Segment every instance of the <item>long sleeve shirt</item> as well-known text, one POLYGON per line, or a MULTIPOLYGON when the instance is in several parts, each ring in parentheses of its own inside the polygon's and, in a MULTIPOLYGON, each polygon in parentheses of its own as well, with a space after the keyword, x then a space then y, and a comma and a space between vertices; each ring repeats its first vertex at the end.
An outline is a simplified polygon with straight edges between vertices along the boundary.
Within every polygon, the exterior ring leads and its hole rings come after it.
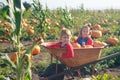
POLYGON ((70 42, 65 45, 61 47, 61 42, 56 42, 58 43, 54 43, 46 47, 51 48, 66 48, 67 52, 66 50, 66 53, 62 53, 62 56, 60 57, 65 58, 70 58, 74 57, 74 53, 73 48, 70 42))

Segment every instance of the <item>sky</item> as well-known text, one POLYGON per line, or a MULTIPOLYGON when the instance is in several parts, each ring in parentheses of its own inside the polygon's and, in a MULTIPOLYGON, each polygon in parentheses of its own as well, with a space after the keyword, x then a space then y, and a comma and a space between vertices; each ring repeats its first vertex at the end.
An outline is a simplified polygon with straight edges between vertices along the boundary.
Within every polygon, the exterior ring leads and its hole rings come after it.
MULTIPOLYGON (((112 9, 110 8, 115 9, 120 9, 120 0, 40 0, 41 4, 44 6, 46 6, 47 5, 49 9, 55 9, 59 7, 66 8, 64 7, 71 8, 80 8, 81 4, 83 4, 85 9, 90 9, 91 10, 98 9, 96 10, 108 9, 112 9)), ((29 3, 33 2, 31 1, 33 0, 21 0, 24 2, 25 1, 29 3)), ((5 0, 0 0, 0 2, 5 2, 5 0)))

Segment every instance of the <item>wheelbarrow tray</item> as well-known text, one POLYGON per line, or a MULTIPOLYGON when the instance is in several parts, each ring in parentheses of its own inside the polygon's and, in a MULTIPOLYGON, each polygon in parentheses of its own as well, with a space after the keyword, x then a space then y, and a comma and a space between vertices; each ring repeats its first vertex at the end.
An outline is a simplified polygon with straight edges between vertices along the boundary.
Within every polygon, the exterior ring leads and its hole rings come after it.
POLYGON ((72 58, 64 58, 64 59, 60 57, 60 54, 65 53, 66 53, 66 49, 64 48, 49 48, 45 47, 49 52, 51 54, 56 58, 67 66, 70 67, 75 67, 86 64, 88 63, 99 59, 101 54, 101 49, 102 51, 103 47, 99 47, 87 48, 74 48, 74 57, 72 58))

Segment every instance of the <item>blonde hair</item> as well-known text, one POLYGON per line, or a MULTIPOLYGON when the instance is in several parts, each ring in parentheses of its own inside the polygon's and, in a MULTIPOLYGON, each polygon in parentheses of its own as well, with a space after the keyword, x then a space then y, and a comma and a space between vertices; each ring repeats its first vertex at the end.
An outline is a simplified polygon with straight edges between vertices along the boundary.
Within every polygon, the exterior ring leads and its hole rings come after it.
POLYGON ((60 37, 66 35, 71 37, 71 33, 69 29, 65 28, 63 28, 60 33, 60 37))
POLYGON ((89 38, 91 33, 91 32, 90 28, 88 24, 84 24, 86 25, 82 26, 81 30, 80 28, 79 36, 77 37, 82 37, 82 31, 84 28, 88 28, 90 32, 88 36, 89 38))

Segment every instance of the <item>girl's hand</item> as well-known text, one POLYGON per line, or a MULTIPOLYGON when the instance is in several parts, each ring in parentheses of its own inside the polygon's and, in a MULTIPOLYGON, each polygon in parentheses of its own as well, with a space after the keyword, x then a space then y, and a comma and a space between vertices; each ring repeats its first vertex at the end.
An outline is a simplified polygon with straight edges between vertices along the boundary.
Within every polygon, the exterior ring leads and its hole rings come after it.
POLYGON ((48 45, 44 42, 45 43, 41 43, 42 46, 46 46, 48 45))

